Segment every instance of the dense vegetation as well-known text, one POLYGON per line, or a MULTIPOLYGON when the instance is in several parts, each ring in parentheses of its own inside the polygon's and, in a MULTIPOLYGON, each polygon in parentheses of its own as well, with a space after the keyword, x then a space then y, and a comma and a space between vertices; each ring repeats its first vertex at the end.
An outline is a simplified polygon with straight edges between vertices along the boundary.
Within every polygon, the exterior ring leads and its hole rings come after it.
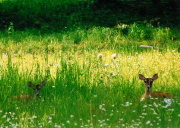
POLYGON ((0 28, 7 28, 13 22, 15 29, 36 28, 40 28, 44 30, 48 30, 57 31, 64 29, 66 27, 82 26, 86 27, 97 26, 113 27, 119 23, 128 24, 135 22, 139 22, 146 21, 150 22, 154 25, 165 25, 168 27, 175 26, 179 26, 180 19, 179 18, 180 7, 179 0, 145 0, 141 1, 137 0, 106 0, 106 3, 102 0, 58 0, 25 0, 2 0, 0 7, 0 28))
POLYGON ((154 127, 165 128, 163 127, 176 128, 180 127, 180 111, 179 107, 180 103, 180 85, 180 67, 180 40, 178 18, 178 0, 157 0, 158 2, 147 0, 142 1, 134 0, 116 0, 118 1, 107 0, 105 4, 102 0, 89 0, 85 1, 67 0, 15 0, 2 0, 0 7, 0 29, 1 27, 0 36, 0 127, 70 127, 90 127, 94 128, 105 127, 141 127, 145 128, 154 127), (144 91, 144 83, 138 77, 139 73, 151 78, 154 73, 158 73, 159 77, 154 83, 153 90, 169 92, 173 95, 172 99, 150 99, 140 102, 140 98, 144 91), (12 97, 23 94, 34 94, 33 90, 27 84, 29 81, 36 85, 45 80, 47 85, 42 87, 40 97, 26 101, 19 100, 12 97))

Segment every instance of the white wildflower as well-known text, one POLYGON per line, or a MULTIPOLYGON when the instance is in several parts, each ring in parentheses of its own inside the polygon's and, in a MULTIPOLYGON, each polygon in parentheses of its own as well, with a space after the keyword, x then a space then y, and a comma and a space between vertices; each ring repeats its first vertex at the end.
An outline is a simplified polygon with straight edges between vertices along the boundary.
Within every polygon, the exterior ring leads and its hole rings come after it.
POLYGON ((73 116, 75 115, 70 115, 71 118, 75 117, 73 116))
POLYGON ((152 121, 147 121, 146 124, 150 124, 151 122, 152 121))
POLYGON ((114 76, 114 72, 112 70, 110 73, 110 76, 114 76))
POLYGON ((102 60, 103 55, 100 53, 98 55, 98 59, 102 60))
POLYGON ((103 66, 108 66, 110 64, 106 64, 103 66))
POLYGON ((113 59, 116 59, 117 57, 116 53, 115 53, 111 55, 113 59))
POLYGON ((165 97, 164 102, 166 102, 169 107, 172 103, 172 99, 168 99, 166 98, 165 97))

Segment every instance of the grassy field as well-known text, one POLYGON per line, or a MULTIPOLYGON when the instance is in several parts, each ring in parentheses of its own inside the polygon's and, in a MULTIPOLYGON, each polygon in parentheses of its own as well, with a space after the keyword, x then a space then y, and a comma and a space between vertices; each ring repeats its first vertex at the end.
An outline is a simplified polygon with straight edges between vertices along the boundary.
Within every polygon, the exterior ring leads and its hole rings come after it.
POLYGON ((120 24, 113 28, 97 27, 93 27, 88 29, 82 28, 77 28, 57 33, 43 33, 36 30, 14 31, 13 26, 9 26, 9 29, 0 33, 0 119, 0 127, 21 127, 25 128, 32 127, 64 127, 69 128, 90 127, 94 128, 105 127, 128 127, 147 128, 151 127, 168 128, 176 128, 180 127, 180 100, 179 96, 180 88, 180 70, 179 37, 177 32, 169 28, 155 27, 147 23, 140 25, 135 23, 130 25, 120 24), (154 83, 153 90, 166 91, 171 93, 177 97, 169 102, 159 99, 153 99, 140 102, 140 98, 144 91, 144 82, 138 79, 138 74, 142 74, 148 77, 152 77, 155 73, 159 73, 159 77, 154 83), (27 86, 27 82, 30 81, 35 84, 39 83, 45 79, 46 84, 42 89, 41 98, 33 99, 27 102, 14 99, 8 100, 14 96, 22 94, 33 94, 33 90, 27 86), (142 48, 138 45, 149 45, 157 48, 142 48))

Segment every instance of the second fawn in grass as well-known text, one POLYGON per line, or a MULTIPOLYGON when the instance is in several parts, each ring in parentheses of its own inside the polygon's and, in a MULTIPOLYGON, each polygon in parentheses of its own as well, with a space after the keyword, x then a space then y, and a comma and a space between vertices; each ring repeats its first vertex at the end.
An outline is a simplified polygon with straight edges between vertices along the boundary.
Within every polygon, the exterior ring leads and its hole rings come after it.
POLYGON ((154 74, 152 78, 146 78, 141 74, 139 74, 139 79, 143 80, 145 84, 145 92, 142 96, 140 101, 143 101, 144 99, 151 98, 167 98, 171 97, 171 94, 167 92, 156 91, 152 92, 151 88, 152 90, 152 87, 153 81, 157 79, 158 78, 158 74, 154 74))
POLYGON ((32 99, 36 99, 35 98, 40 96, 40 92, 41 88, 47 83, 44 81, 43 81, 39 84, 35 85, 31 82, 28 82, 28 86, 30 87, 35 91, 34 94, 26 94, 14 96, 10 99, 12 100, 27 101, 28 101, 32 99))

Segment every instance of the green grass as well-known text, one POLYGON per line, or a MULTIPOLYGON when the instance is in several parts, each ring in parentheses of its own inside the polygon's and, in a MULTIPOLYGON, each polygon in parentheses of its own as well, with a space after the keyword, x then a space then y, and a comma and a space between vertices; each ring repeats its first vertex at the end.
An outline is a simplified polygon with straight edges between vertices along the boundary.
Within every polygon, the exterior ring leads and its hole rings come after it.
POLYGON ((179 86, 180 80, 179 64, 180 65, 178 48, 179 44, 179 39, 176 33, 171 28, 154 27, 147 23, 143 24, 132 24, 125 27, 125 28, 120 25, 116 28, 94 27, 87 29, 79 28, 51 34, 47 33, 43 33, 36 30, 16 31, 12 31, 8 30, 0 33, 0 91, 0 127, 91 127, 144 127, 163 127, 178 128, 180 125, 180 112, 179 108, 180 102, 179 94, 180 88, 179 86), (140 98, 144 91, 144 86, 142 81, 138 77, 139 72, 147 77, 152 77, 153 74, 158 73, 160 77, 154 83, 152 90, 167 91, 178 97, 173 99, 172 104, 169 105, 161 99, 153 99, 140 102, 140 98), (40 83, 43 80, 47 80, 46 84, 42 89, 41 98, 27 102, 19 101, 8 101, 13 96, 23 94, 33 94, 33 90, 27 86, 27 82, 31 81, 36 84, 40 83), (139 45, 150 45, 163 49, 140 48, 139 45), (111 55, 116 54, 116 59, 111 55))

